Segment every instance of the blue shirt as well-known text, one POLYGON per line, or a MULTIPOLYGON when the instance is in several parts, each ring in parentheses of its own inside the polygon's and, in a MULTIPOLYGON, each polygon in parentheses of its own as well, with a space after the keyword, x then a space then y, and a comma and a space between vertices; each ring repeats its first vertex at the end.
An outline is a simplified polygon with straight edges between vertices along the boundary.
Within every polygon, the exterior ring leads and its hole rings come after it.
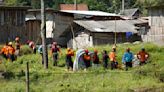
POLYGON ((125 52, 122 59, 122 62, 132 62, 132 61, 134 57, 133 58, 133 53, 129 52, 125 52))

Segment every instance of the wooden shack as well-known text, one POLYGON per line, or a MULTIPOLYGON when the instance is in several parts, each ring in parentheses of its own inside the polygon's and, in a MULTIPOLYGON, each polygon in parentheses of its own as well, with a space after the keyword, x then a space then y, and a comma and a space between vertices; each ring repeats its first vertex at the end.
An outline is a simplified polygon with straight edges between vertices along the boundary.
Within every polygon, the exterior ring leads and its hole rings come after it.
POLYGON ((83 48, 90 47, 98 45, 113 44, 115 43, 115 39, 116 41, 116 43, 121 43, 128 42, 141 41, 141 37, 142 36, 138 35, 138 31, 136 30, 136 26, 132 23, 128 21, 124 20, 119 20, 115 21, 109 20, 104 21, 86 20, 74 20, 74 23, 60 36, 65 37, 66 37, 67 41, 67 47, 74 48, 74 49, 79 48, 83 48), (130 35, 128 36, 126 35, 130 33, 130 35))
POLYGON ((154 42, 160 44, 164 44, 164 5, 160 6, 158 6, 150 7, 146 8, 148 9, 149 19, 149 23, 150 29, 148 33, 147 31, 147 34, 142 36, 144 36, 144 41, 149 42, 154 42))
POLYGON ((57 41, 61 46, 65 46, 66 48, 67 44, 67 38, 64 36, 62 36, 64 32, 68 30, 73 22, 75 21, 73 20, 105 20, 103 21, 108 20, 113 20, 117 19, 116 20, 122 19, 121 17, 115 14, 99 11, 85 11, 69 10, 60 10, 62 11, 55 12, 55 24, 54 37, 55 41, 57 41))
MULTIPOLYGON (((40 28, 41 24, 41 10, 39 9, 29 9, 27 14, 26 15, 26 30, 28 31, 28 35, 27 35, 29 40, 33 40, 34 42, 41 43, 41 26, 40 28)), ((53 33, 55 25, 54 14, 54 12, 55 10, 48 8, 46 10, 46 33, 47 43, 51 43, 53 39, 53 33)))
POLYGON ((18 36, 20 37, 22 42, 24 42, 27 38, 27 33, 25 25, 25 17, 27 10, 28 9, 31 7, 17 7, 5 6, 1 5, 0 8, 0 43, 4 43, 8 41, 13 41, 17 35, 18 36))

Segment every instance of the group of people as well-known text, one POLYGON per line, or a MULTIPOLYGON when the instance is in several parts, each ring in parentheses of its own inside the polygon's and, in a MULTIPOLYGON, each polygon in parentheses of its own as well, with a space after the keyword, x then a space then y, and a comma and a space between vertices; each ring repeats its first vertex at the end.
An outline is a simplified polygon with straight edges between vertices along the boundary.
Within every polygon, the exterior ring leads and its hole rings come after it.
MULTIPOLYGON (((102 63, 104 68, 107 69, 109 65, 110 64, 111 69, 117 69, 119 66, 117 59, 116 50, 116 46, 114 46, 109 54, 108 53, 106 50, 103 50, 102 55, 102 59, 101 61, 98 54, 98 50, 95 49, 91 54, 90 51, 86 49, 83 54, 82 56, 82 60, 84 64, 84 68, 86 69, 92 66, 97 67, 102 63), (110 63, 109 62, 110 60, 110 63)), ((12 42, 6 43, 6 44, 1 50, 0 54, 2 54, 4 58, 8 59, 12 61, 14 61, 16 58, 16 56, 19 56, 20 52, 20 47, 21 47, 19 39, 19 37, 16 37, 14 47, 12 42)), ((128 68, 133 66, 134 58, 135 58, 133 54, 130 49, 131 48, 127 48, 125 53, 123 55, 122 60, 122 64, 124 64, 125 68, 125 70, 128 70, 128 68)), ((51 54, 50 54, 53 60, 53 66, 57 66, 58 62, 58 60, 59 52, 62 56, 62 53, 60 49, 57 44, 57 42, 53 42, 51 45, 51 54)), ((69 48, 67 48, 65 58, 66 65, 68 70, 73 70, 73 68, 74 64, 72 59, 75 54, 74 55, 75 51, 73 49, 69 48)), ((136 57, 139 61, 139 65, 143 65, 146 64, 147 59, 149 58, 149 54, 146 52, 144 48, 142 48, 136 55, 136 57)), ((33 51, 33 53, 36 53, 36 46, 33 41, 29 41, 27 42, 29 46, 33 51)), ((38 52, 41 54, 42 58, 42 64, 44 64, 43 59, 43 47, 41 44, 38 48, 38 52)))
POLYGON ((20 46, 21 46, 19 41, 19 37, 16 37, 15 40, 15 47, 12 42, 6 42, 6 43, 1 50, 0 53, 4 58, 13 62, 16 58, 18 55, 19 57, 20 51, 20 46))
MULTIPOLYGON (((131 48, 127 48, 125 52, 122 57, 122 63, 122 64, 118 64, 116 52, 116 47, 113 47, 111 52, 108 54, 106 50, 103 50, 102 55, 102 60, 99 59, 98 51, 96 49, 91 55, 90 53, 86 48, 84 55, 83 53, 82 57, 84 64, 84 69, 86 69, 92 66, 93 65, 95 67, 101 66, 99 65, 102 63, 104 68, 107 69, 110 63, 111 70, 116 69, 121 67, 122 69, 122 65, 123 63, 123 66, 124 64, 125 70, 127 70, 132 67, 134 62, 137 62, 133 59, 137 58, 139 65, 143 65, 146 64, 147 61, 149 57, 149 55, 145 50, 145 48, 142 48, 136 55, 136 57, 133 54, 130 49, 131 48)), ((74 56, 73 50, 69 48, 67 49, 66 58, 66 63, 68 71, 70 68, 72 71, 73 65, 72 56, 74 56)))

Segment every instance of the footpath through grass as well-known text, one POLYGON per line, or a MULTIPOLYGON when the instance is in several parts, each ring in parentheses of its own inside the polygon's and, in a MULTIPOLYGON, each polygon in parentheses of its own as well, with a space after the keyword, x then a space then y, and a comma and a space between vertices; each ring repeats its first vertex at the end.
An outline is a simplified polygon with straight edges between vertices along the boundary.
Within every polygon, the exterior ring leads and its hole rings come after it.
MULTIPOLYGON (((5 71, 5 80, 4 78, 0 78, 0 92, 25 92, 26 85, 25 82, 25 76, 26 62, 29 62, 30 68, 30 91, 33 92, 127 92, 132 90, 130 89, 139 89, 144 88, 148 89, 153 88, 160 88, 164 87, 164 82, 163 84, 164 78, 164 47, 159 47, 153 44, 148 43, 144 44, 118 44, 117 55, 118 62, 121 63, 121 59, 124 52, 127 47, 130 47, 133 53, 135 54, 144 46, 149 53, 150 53, 150 57, 149 62, 148 64, 140 67, 136 67, 129 70, 130 71, 119 70, 115 70, 111 71, 110 69, 106 70, 105 71, 102 67, 96 68, 98 69, 92 68, 91 67, 88 71, 68 72, 66 71, 65 62, 65 58, 64 54, 66 49, 62 49, 63 54, 60 58, 59 65, 58 67, 53 67, 52 64, 52 60, 49 56, 49 69, 45 70, 43 66, 41 64, 41 56, 38 54, 29 54, 19 57, 16 61, 12 63, 7 61, 5 61, 1 64, 0 65, 0 71, 5 71)), ((97 46, 94 48, 90 48, 88 49, 92 50, 96 48, 99 52, 100 60, 102 56, 100 51, 107 50, 108 52, 111 50, 111 46, 109 45, 105 45, 107 46, 97 46)))

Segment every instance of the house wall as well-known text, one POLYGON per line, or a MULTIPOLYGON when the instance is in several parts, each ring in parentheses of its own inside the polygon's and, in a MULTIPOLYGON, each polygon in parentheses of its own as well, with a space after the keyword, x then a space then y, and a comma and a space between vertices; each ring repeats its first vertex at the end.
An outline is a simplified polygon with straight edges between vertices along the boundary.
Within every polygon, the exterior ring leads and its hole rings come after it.
MULTIPOLYGON (((46 38, 53 38, 54 36, 53 32, 55 28, 55 21, 54 14, 51 12, 47 12, 46 15, 46 38)), ((26 21, 33 20, 37 21, 40 20, 41 22, 41 16, 40 12, 36 11, 37 12, 29 12, 26 16, 26 21)), ((37 26, 40 26, 40 24, 39 22, 37 26)), ((28 31, 30 31, 29 29, 28 31)))
POLYGON ((93 36, 88 32, 85 31, 87 30, 82 30, 80 31, 75 33, 76 35, 74 38, 71 33, 69 37, 73 38, 71 40, 70 38, 67 42, 67 47, 69 47, 75 49, 80 49, 90 47, 94 46, 93 45, 93 36))
POLYGON ((163 8, 161 7, 159 8, 153 8, 149 9, 148 13, 149 15, 149 23, 150 29, 148 33, 146 34, 148 35, 143 36, 144 40, 144 41, 149 42, 156 42, 160 44, 164 44, 164 6, 163 8))
POLYGON ((0 43, 4 43, 8 41, 13 41, 17 35, 18 36, 20 37, 22 42, 24 42, 26 40, 26 36, 25 32, 26 34, 25 22, 25 18, 26 10, 20 9, 11 9, 13 8, 7 9, 3 8, 1 9, 0 10, 0 43))
MULTIPOLYGON (((93 44, 96 45, 113 44, 115 43, 115 33, 93 33, 93 44)), ((128 40, 126 37, 126 33, 117 33, 116 36, 116 41, 117 43, 132 42, 137 40, 139 38, 134 35, 130 38, 128 40)))
POLYGON ((67 41, 66 37, 59 37, 66 29, 67 31, 70 26, 70 23, 71 25, 73 21, 73 17, 68 15, 68 16, 64 14, 56 13, 55 14, 55 26, 54 35, 54 39, 57 43, 58 41, 58 45, 59 44, 62 46, 67 46, 67 42, 66 39, 67 41))
POLYGON ((26 36, 28 40, 31 40, 37 43, 37 44, 40 43, 41 43, 41 38, 40 31, 41 33, 40 29, 41 21, 39 20, 28 20, 30 21, 26 21, 26 26, 27 34, 26 32, 27 35, 26 36))

